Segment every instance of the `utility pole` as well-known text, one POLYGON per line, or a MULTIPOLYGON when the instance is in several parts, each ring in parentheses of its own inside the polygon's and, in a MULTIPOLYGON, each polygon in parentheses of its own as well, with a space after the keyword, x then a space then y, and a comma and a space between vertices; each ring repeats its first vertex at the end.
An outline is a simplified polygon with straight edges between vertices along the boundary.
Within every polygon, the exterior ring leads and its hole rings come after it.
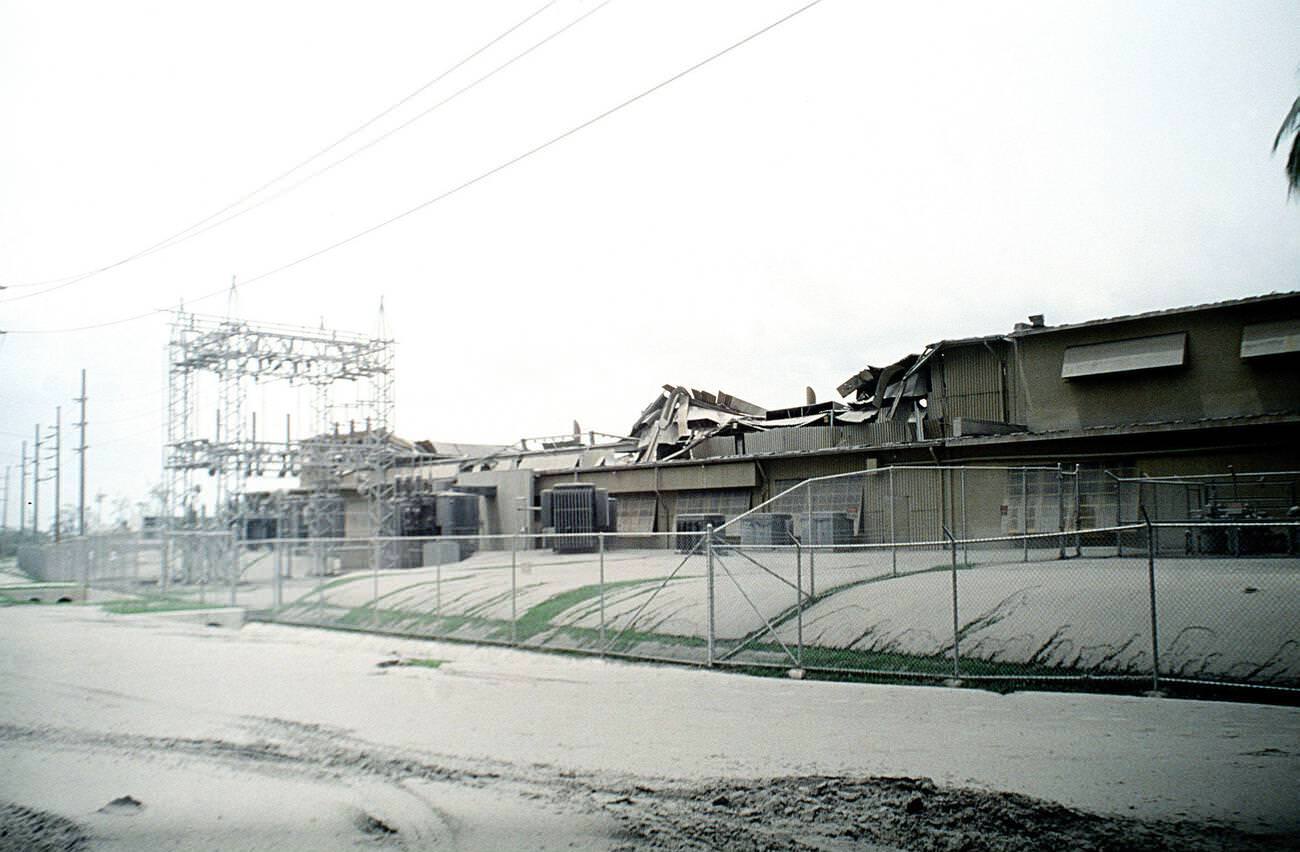
POLYGON ((78 424, 80 440, 77 451, 79 458, 79 487, 78 510, 78 536, 86 536, 85 515, 86 455, 86 404, 87 400, 86 389, 86 370, 81 368, 81 391, 80 396, 74 400, 80 403, 80 416, 78 424))
POLYGON ((10 481, 10 477, 12 465, 6 465, 4 483, 4 492, 2 508, 0 508, 0 530, 7 529, 10 481))
POLYGON ((27 456, 27 443, 24 439, 22 442, 22 450, 20 476, 19 534, 21 539, 25 533, 26 529, 26 486, 27 456))
POLYGON ((33 519, 32 530, 34 535, 39 532, 39 505, 40 481, 41 431, 39 423, 35 425, 35 431, 33 465, 33 519))
POLYGON ((55 509, 53 530, 55 542, 60 541, 62 529, 61 516, 61 406, 56 406, 56 423, 54 432, 55 446, 54 463, 55 501, 55 509))

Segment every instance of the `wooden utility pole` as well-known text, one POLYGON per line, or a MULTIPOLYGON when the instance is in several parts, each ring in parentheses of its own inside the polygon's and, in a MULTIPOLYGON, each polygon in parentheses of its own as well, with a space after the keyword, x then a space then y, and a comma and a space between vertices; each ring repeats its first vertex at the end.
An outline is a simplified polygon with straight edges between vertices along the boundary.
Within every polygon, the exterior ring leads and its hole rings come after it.
POLYGON ((19 530, 20 538, 25 534, 26 528, 26 486, 27 456, 27 443, 24 439, 22 443, 22 450, 20 474, 20 483, 19 530))
POLYGON ((86 532, 85 519, 86 454, 86 404, 87 400, 86 389, 86 370, 82 367, 81 374, 81 394, 76 400, 80 405, 79 429, 79 446, 76 451, 79 457, 79 487, 78 510, 78 535, 85 536, 86 532))
POLYGON ((62 526, 61 511, 61 406, 56 406, 56 423, 54 432, 55 446, 54 463, 55 501, 55 509, 53 530, 55 542, 61 539, 62 526))
POLYGON ((40 477, 41 431, 39 423, 35 425, 35 431, 33 465, 33 523, 32 528, 33 534, 39 533, 39 509, 40 477))

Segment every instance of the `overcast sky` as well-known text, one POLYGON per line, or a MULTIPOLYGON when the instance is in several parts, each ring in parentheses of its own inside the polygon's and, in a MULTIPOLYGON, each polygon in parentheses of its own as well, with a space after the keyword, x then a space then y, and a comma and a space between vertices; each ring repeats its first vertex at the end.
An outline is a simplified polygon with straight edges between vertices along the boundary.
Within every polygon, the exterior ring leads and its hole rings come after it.
POLYGON ((221 315, 232 275, 241 281, 237 310, 245 319, 375 332, 381 294, 398 351, 396 431, 407 437, 496 443, 583 427, 622 434, 664 382, 730 392, 769 408, 799 403, 808 384, 823 398, 865 363, 884 364, 939 338, 1003 332, 1032 312, 1054 323, 1300 288, 1300 204, 1288 200, 1272 137, 1300 87, 1300 2, 877 3, 826 0, 617 113, 394 224, 268 277, 258 277, 442 194, 618 104, 801 7, 800 0, 727 3, 557 0, 503 40, 255 200, 293 189, 199 236, 59 289, 21 285, 73 275, 120 261, 213 214, 348 133, 543 7, 545 0, 517 2, 0 2, 0 284, 0 430, 0 468, 12 463, 8 524, 16 525, 19 444, 61 404, 72 423, 79 368, 89 370, 89 492, 139 499, 159 479, 166 314, 148 312, 177 305, 221 315), (414 118, 566 26, 546 44, 419 118, 414 118), (414 117, 412 124, 299 186, 301 180, 414 117), (83 331, 49 331, 104 323, 144 313, 145 318, 83 331))

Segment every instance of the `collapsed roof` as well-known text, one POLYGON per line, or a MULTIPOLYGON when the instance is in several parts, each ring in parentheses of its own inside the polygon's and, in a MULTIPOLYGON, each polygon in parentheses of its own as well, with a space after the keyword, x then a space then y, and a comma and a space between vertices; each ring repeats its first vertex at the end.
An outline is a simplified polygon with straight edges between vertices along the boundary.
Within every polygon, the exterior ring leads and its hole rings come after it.
POLYGON ((661 392, 642 412, 629 433, 636 441, 636 462, 643 462, 670 459, 684 454, 694 445, 734 424, 747 424, 765 419, 766 409, 722 391, 714 393, 665 384, 661 392))
POLYGON ((911 354, 885 367, 867 366, 838 386, 837 391, 843 397, 853 395, 860 409, 872 412, 872 419, 881 422, 912 418, 922 408, 930 390, 928 363, 942 344, 930 345, 921 355, 911 354))

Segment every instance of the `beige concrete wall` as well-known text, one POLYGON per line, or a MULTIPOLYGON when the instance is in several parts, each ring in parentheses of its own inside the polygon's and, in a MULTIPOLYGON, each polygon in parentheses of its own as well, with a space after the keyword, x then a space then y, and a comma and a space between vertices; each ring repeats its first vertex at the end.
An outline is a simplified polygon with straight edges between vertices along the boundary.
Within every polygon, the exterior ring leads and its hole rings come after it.
MULTIPOLYGON (((456 484, 470 486, 496 486, 496 497, 483 499, 480 503, 481 527, 485 534, 511 534, 525 524, 530 515, 523 508, 535 504, 533 484, 535 472, 525 469, 516 470, 464 472, 457 475, 456 484)), ((532 517, 531 529, 536 530, 536 518, 532 517)))
POLYGON ((1018 337, 1013 383, 1020 388, 1018 420, 1035 432, 1145 422, 1230 417, 1300 410, 1300 362, 1294 354, 1242 360, 1240 354, 1242 327, 1250 323, 1300 317, 1300 297, 1018 337), (1186 331, 1188 335, 1185 366, 1064 380, 1060 376, 1066 347, 1186 331))
POLYGON ((572 472, 545 474, 538 477, 538 490, 569 482, 589 483, 608 490, 611 494, 713 489, 718 488, 746 488, 755 486, 758 480, 753 461, 734 462, 734 463, 708 464, 664 465, 658 468, 642 468, 623 470, 586 469, 572 472))

